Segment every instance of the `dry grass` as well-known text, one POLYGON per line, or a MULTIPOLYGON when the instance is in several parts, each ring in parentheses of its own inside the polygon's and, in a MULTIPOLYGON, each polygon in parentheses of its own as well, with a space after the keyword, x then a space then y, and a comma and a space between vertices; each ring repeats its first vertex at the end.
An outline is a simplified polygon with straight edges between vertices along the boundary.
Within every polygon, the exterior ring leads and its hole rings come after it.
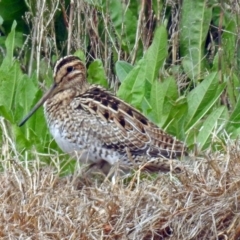
MULTIPOLYGON (((76 172, 74 176, 60 177, 56 168, 45 166, 39 161, 39 155, 33 152, 34 156, 32 162, 21 162, 22 156, 16 151, 10 137, 5 134, 0 149, 0 156, 3 169, 0 174, 0 239, 127 239, 240 239, 240 152, 237 144, 229 144, 228 149, 224 155, 216 155, 209 158, 204 157, 184 162, 185 170, 180 174, 161 174, 156 178, 147 175, 143 176, 137 172, 129 179, 118 178, 114 182, 110 179, 99 180, 89 177, 84 178, 76 172)), ((100 47, 105 43, 101 43, 99 34, 93 35, 96 26, 98 13, 93 9, 83 4, 77 8, 80 13, 73 18, 79 23, 76 29, 71 30, 72 35, 71 48, 76 49, 83 48, 79 43, 84 41, 85 35, 92 35, 93 43, 88 57, 105 59, 113 54, 111 48, 118 49, 114 42, 106 40, 105 52, 100 47), (80 15, 84 14, 84 22, 80 21, 80 15)), ((59 4, 59 0, 52 1, 52 8, 48 11, 42 6, 40 0, 36 8, 37 15, 32 24, 38 26, 33 31, 30 38, 33 42, 32 47, 31 60, 36 54, 37 64, 37 69, 39 69, 42 47, 48 53, 52 51, 57 52, 56 47, 52 49, 51 41, 43 41, 50 35, 54 46, 56 46, 53 20, 53 14, 59 4), (45 14, 51 14, 47 17, 39 11, 42 8, 45 14), (39 42, 34 43, 36 35, 39 42)), ((111 79, 111 62, 104 61, 108 78, 111 79)), ((122 57, 122 52, 118 50, 117 54, 119 58, 134 62, 135 52, 132 59, 122 57)), ((28 72, 31 76, 33 61, 29 61, 28 72)), ((150 43, 150 39, 143 39, 143 45, 147 47, 150 43)), ((173 47, 178 44, 171 39, 173 47)), ((178 58, 173 54, 173 63, 178 58)), ((56 156, 51 157, 56 163, 56 156)))
MULTIPOLYGON (((180 174, 160 174, 156 178, 149 175, 144 175, 137 172, 127 179, 118 178, 114 181, 106 179, 101 180, 91 177, 81 177, 77 173, 72 176, 60 177, 56 169, 39 163, 39 154, 35 153, 34 160, 30 162, 20 162, 16 152, 9 136, 5 136, 1 148, 1 154, 3 170, 0 175, 0 206, 1 210, 0 221, 0 239, 7 239, 240 239, 240 216, 239 212, 240 192, 240 155, 237 145, 232 144, 225 155, 199 159, 184 162, 185 170, 180 174)), ((56 162, 56 156, 51 156, 56 162)))

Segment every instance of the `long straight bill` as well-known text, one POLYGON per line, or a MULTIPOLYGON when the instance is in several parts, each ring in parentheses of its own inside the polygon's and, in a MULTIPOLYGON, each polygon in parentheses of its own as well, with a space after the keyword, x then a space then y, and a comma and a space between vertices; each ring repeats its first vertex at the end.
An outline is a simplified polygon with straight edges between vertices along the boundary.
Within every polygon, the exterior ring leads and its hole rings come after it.
POLYGON ((56 87, 54 83, 52 86, 43 96, 36 104, 31 110, 21 121, 18 125, 19 127, 23 126, 28 119, 34 114, 37 109, 43 105, 46 100, 50 97, 55 87, 56 87))

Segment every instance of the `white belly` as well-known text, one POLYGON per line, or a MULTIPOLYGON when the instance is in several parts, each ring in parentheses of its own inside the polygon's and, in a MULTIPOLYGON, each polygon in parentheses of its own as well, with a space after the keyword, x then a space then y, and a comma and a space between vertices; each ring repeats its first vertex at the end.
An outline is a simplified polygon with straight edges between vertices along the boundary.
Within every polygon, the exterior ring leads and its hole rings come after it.
POLYGON ((107 149, 102 148, 101 145, 98 140, 94 141, 91 142, 87 141, 87 136, 83 136, 81 142, 80 140, 75 143, 69 140, 65 137, 66 135, 63 130, 61 133, 58 127, 49 126, 50 130, 51 133, 58 145, 62 150, 63 151, 71 155, 74 155, 77 159, 83 163, 97 163, 103 160, 107 161, 108 163, 112 165, 119 161, 120 160, 122 156, 118 152, 107 149))
POLYGON ((51 133, 58 145, 62 150, 63 151, 67 153, 71 153, 78 150, 79 148, 80 147, 75 144, 71 142, 66 140, 62 135, 59 130, 59 128, 50 126, 50 131, 51 133))

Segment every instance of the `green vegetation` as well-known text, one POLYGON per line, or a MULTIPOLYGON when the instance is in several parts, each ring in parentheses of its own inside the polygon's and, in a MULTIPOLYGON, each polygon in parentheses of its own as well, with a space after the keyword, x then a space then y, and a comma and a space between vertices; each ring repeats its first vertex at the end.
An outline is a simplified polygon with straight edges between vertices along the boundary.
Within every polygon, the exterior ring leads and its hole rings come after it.
MULTIPOLYGON (((153 1, 148 4, 139 5, 134 0, 126 4, 116 1, 85 1, 71 5, 68 0, 63 5, 56 1, 48 1, 43 5, 28 1, 15 0, 10 3, 3 0, 0 4, 0 15, 2 19, 0 45, 1 49, 0 86, 0 115, 10 122, 9 128, 16 141, 18 150, 29 149, 34 145, 40 152, 46 152, 49 147, 51 139, 46 128, 42 111, 38 111, 25 127, 18 129, 15 125, 21 118, 34 104, 42 94, 38 82, 47 88, 51 84, 53 63, 60 57, 69 53, 75 53, 85 61, 88 67, 88 80, 92 83, 101 84, 107 88, 108 84, 117 91, 117 95, 141 111, 150 119, 171 134, 186 142, 190 149, 196 148, 201 151, 209 148, 221 150, 227 136, 234 139, 239 134, 240 107, 238 90, 239 86, 239 39, 238 28, 239 14, 230 2, 222 4, 212 1, 197 1, 185 0, 182 5, 175 3, 167 4, 163 1, 153 1), (118 90, 118 79, 121 83, 118 90)), ((51 147, 56 148, 52 142, 51 147)))
POLYGON ((121 239, 159 239, 159 237, 177 239, 223 239, 239 239, 239 203, 240 196, 239 185, 239 170, 240 98, 239 94, 240 84, 240 5, 238 0, 178 0, 174 1, 156 0, 88 0, 70 1, 48 0, 44 1, 28 0, 0 0, 0 126, 1 186, 0 206, 2 213, 1 237, 11 238, 28 238, 33 232, 37 238, 80 239, 121 239), (106 179, 99 186, 92 179, 87 183, 75 177, 58 178, 58 175, 75 168, 75 162, 67 157, 59 155, 60 151, 50 135, 45 122, 43 111, 39 109, 21 129, 17 125, 22 118, 32 107, 52 83, 52 69, 57 59, 68 54, 75 54, 85 62, 88 69, 88 81, 108 88, 118 96, 138 109, 160 127, 186 143, 192 153, 197 153, 190 161, 184 162, 186 169, 179 175, 168 175, 150 176, 143 180, 139 170, 127 181, 117 179, 114 185, 106 179), (45 162, 55 164, 54 170, 46 168, 40 169, 45 162))

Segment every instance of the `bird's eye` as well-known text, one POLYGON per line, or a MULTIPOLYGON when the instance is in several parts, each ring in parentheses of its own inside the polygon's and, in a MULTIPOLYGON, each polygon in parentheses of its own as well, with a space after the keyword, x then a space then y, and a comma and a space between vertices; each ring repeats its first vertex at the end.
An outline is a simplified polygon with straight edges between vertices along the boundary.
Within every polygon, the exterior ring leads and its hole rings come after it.
POLYGON ((68 67, 67 68, 67 72, 69 73, 73 71, 75 69, 71 66, 70 66, 68 67))

